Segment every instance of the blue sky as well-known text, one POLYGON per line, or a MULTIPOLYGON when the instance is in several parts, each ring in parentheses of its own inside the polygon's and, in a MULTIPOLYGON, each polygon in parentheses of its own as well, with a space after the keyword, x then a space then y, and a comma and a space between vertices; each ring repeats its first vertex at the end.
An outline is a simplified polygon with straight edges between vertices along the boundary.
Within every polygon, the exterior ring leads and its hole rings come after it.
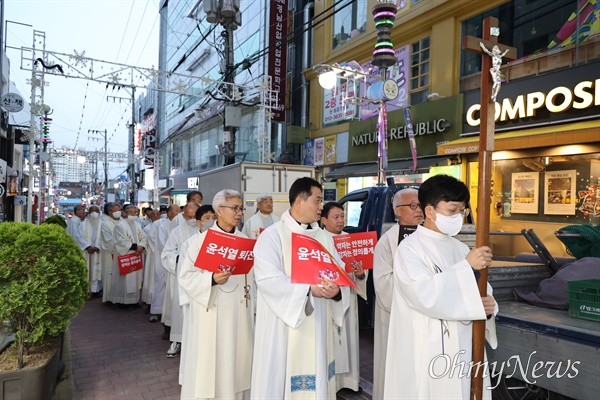
MULTIPOLYGON (((160 24, 158 10, 159 0, 4 0, 4 15, 7 28, 6 43, 8 47, 32 47, 33 29, 46 33, 46 50, 69 54, 85 52, 85 56, 90 58, 149 68, 158 66, 158 41, 160 24), (32 27, 19 25, 14 22, 32 25, 32 27)), ((127 124, 131 119, 130 101, 117 102, 107 101, 107 96, 132 97, 123 89, 117 91, 97 82, 46 75, 49 84, 45 89, 44 103, 49 105, 54 109, 51 135, 56 147, 73 146, 87 150, 103 149, 103 140, 95 141, 88 137, 88 130, 108 130, 109 150, 113 152, 127 152, 127 124)), ((7 54, 11 64, 11 79, 23 97, 29 101, 31 90, 26 81, 32 73, 20 69, 21 51, 7 48, 7 54)), ((109 172, 109 176, 117 175, 119 167, 115 165, 109 172)), ((137 89, 136 97, 142 91, 137 89)))

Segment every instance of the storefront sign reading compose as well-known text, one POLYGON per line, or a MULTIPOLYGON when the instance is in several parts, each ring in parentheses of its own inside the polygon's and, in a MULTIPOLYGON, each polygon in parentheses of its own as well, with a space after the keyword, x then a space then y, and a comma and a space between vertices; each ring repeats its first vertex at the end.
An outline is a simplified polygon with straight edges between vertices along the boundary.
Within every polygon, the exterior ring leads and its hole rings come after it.
MULTIPOLYGON (((578 83, 573 90, 564 86, 559 86, 552 89, 547 93, 539 92, 533 92, 517 96, 514 102, 509 98, 502 99, 502 104, 495 102, 495 121, 505 121, 533 117, 536 115, 537 111, 544 108, 551 113, 560 113, 566 111, 571 108, 578 109, 585 109, 594 106, 600 106, 600 78, 594 81, 586 80, 578 83)), ((479 115, 476 115, 481 108, 480 104, 474 104, 467 110, 466 119, 469 126, 478 126, 480 122, 479 115)))

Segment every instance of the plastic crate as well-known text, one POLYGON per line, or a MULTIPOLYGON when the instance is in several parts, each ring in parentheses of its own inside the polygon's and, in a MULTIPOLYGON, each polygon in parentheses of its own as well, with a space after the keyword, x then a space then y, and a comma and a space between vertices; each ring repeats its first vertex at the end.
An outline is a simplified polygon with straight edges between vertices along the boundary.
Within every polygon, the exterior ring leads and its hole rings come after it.
POLYGON ((572 317, 586 319, 600 322, 600 279, 589 279, 585 280, 580 280, 568 281, 569 315, 572 317))

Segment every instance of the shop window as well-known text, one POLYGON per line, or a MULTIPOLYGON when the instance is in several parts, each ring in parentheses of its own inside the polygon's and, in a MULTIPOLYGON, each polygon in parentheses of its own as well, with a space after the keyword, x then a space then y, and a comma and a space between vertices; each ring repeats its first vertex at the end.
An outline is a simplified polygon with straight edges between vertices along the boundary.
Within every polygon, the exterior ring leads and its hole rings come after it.
POLYGON ((343 44, 357 37, 366 31, 367 17, 368 12, 367 5, 367 0, 346 0, 337 3, 334 8, 333 17, 332 50, 343 44))
POLYGON ((426 37, 411 44, 411 59, 410 64, 411 68, 410 73, 410 104, 413 105, 426 102, 429 94, 429 84, 430 86, 429 73, 430 47, 430 38, 426 37))

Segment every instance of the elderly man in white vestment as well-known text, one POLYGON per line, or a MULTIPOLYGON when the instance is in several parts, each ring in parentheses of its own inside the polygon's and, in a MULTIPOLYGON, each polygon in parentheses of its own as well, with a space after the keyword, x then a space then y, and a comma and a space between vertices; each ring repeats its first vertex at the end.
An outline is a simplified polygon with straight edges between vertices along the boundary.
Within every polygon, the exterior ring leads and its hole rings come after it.
MULTIPOLYGON (((179 368, 183 371, 181 399, 249 399, 252 359, 253 327, 254 308, 252 303, 254 296, 250 293, 255 289, 252 269, 248 275, 233 275, 228 272, 216 273, 196 267, 194 264, 206 238, 206 231, 193 239, 181 264, 178 282, 189 298, 189 319, 186 323, 185 342, 185 363, 179 368)), ((214 195, 213 207, 217 214, 217 221, 210 230, 245 237, 236 227, 240 224, 244 209, 241 197, 238 191, 225 189, 214 195)))
POLYGON ((88 214, 86 218, 80 226, 81 234, 84 240, 88 243, 88 247, 84 250, 84 256, 86 260, 88 269, 88 275, 90 282, 90 289, 91 293, 97 293, 102 291, 102 266, 100 258, 101 238, 101 228, 102 222, 100 219, 100 210, 98 206, 92 205, 88 210, 88 214))
POLYGON ((167 272, 167 279, 165 303, 170 305, 169 309, 163 310, 163 315, 168 313, 168 317, 164 317, 171 322, 170 339, 171 343, 167 351, 167 357, 176 357, 181 348, 183 323, 183 312, 179 300, 179 285, 177 276, 178 270, 179 258, 183 259, 183 254, 180 253, 180 248, 183 243, 192 236, 197 233, 199 229, 195 217, 196 212, 200 206, 196 203, 188 203, 183 214, 183 221, 170 232, 167 242, 161 254, 162 265, 167 272))
POLYGON ((82 251, 87 251, 89 255, 91 248, 89 242, 85 240, 83 236, 80 228, 82 223, 85 219, 86 215, 85 208, 79 204, 74 207, 74 213, 70 220, 68 220, 67 231, 73 238, 82 251))
POLYGON ((242 231, 247 237, 254 239, 258 238, 262 230, 263 230, 280 220, 277 216, 273 214, 273 198, 271 194, 267 193, 263 193, 258 195, 256 199, 257 211, 254 215, 245 222, 242 231))
MULTIPOLYGON (((360 289, 359 293, 355 288, 350 288, 350 301, 349 308, 345 314, 343 327, 337 329, 334 335, 335 349, 335 356, 336 390, 347 388, 357 392, 362 390, 359 385, 360 378, 359 341, 359 327, 357 293, 366 300, 367 283, 368 271, 363 270, 362 266, 358 266, 354 272, 348 274, 352 278, 360 289)), ((345 223, 345 216, 343 206, 336 202, 328 202, 323 207, 321 215, 321 221, 324 231, 332 236, 347 234, 343 230, 345 223)))
MULTIPOLYGON (((190 203, 194 203, 202 205, 203 201, 203 194, 197 190, 193 190, 186 194, 186 204, 190 203)), ((170 226, 170 230, 172 230, 176 227, 181 223, 183 219, 183 215, 176 215, 175 219, 171 220, 170 226)))
MULTIPOLYGON (((117 256, 135 253, 141 255, 147 246, 147 241, 146 236, 139 222, 137 222, 138 216, 138 208, 131 204, 124 206, 125 218, 114 228, 114 237, 117 256)), ((119 280, 118 291, 114 293, 113 302, 124 305, 124 308, 131 309, 133 305, 138 305, 140 294, 143 270, 138 270, 125 275, 119 275, 117 279, 119 280)))
POLYGON ((142 289, 141 300, 149 307, 152 301, 152 296, 154 288, 155 263, 156 239, 156 227, 155 222, 161 218, 158 210, 149 210, 146 217, 149 222, 143 229, 144 233, 146 234, 148 247, 147 247, 144 259, 144 267, 142 289))
POLYGON ((420 225, 423 221, 423 214, 418 199, 418 190, 411 188, 406 188, 396 192, 393 198, 392 205, 399 222, 382 235, 375 248, 374 254, 373 281, 376 297, 374 328, 374 352, 373 375, 373 399, 382 399, 383 395, 389 323, 393 292, 393 261, 396 249, 403 238, 400 238, 400 225, 413 226, 420 225))
MULTIPOLYGON (((484 246, 470 250, 466 245, 452 237, 460 231, 464 217, 468 214, 469 191, 464 183, 448 175, 436 175, 424 182, 419 189, 419 202, 425 216, 425 223, 401 242, 395 254, 393 296, 389 332, 385 382, 383 398, 390 399, 444 398, 468 399, 470 391, 470 363, 472 359, 472 320, 486 320, 486 338, 493 349, 497 344, 493 315, 497 310, 493 296, 480 297, 477 285, 478 270, 491 266, 492 257, 491 248, 484 246)), ((489 375, 484 381, 483 398, 491 398, 489 375)), ((488 283, 488 293, 492 292, 488 283)))
POLYGON ((289 190, 290 209, 282 215, 282 219, 261 233, 254 248, 255 258, 254 270, 258 292, 257 299, 256 325, 252 379, 252 399, 335 399, 336 391, 335 374, 334 325, 341 327, 350 299, 348 287, 340 287, 332 283, 320 285, 298 284, 291 283, 292 253, 292 232, 314 237, 332 254, 343 268, 344 264, 339 258, 331 237, 319 229, 318 222, 322 208, 322 185, 312 178, 304 177, 296 180, 289 190))
POLYGON ((118 288, 120 282, 116 248, 114 230, 121 220, 122 213, 121 206, 117 203, 110 203, 106 204, 107 216, 102 222, 101 233, 101 253, 102 270, 103 292, 103 302, 112 304, 115 299, 113 294, 119 291, 118 288))

